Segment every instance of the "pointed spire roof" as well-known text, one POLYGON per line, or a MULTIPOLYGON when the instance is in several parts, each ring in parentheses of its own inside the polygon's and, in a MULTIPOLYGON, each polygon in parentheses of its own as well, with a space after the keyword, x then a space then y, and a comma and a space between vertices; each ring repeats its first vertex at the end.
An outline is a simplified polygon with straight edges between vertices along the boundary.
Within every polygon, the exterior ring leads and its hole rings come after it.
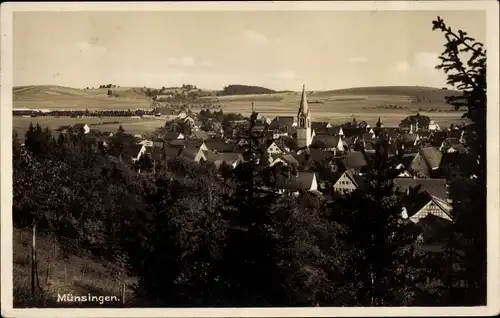
POLYGON ((299 110, 298 114, 300 115, 301 113, 305 115, 307 115, 309 111, 308 106, 306 94, 305 85, 304 83, 303 87, 301 99, 299 110))

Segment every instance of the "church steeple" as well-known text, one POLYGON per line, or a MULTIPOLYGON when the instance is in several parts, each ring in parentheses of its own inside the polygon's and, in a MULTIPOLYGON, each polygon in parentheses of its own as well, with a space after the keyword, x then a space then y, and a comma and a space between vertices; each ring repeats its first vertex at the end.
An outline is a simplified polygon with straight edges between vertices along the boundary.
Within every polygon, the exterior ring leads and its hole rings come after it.
POLYGON ((301 99, 300 105, 298 113, 299 118, 302 114, 304 116, 308 116, 309 112, 306 93, 305 87, 305 83, 303 86, 303 87, 301 99))
POLYGON ((301 100, 297 116, 297 144, 299 149, 305 147, 309 147, 312 141, 311 122, 311 118, 308 106, 305 85, 303 85, 301 100))

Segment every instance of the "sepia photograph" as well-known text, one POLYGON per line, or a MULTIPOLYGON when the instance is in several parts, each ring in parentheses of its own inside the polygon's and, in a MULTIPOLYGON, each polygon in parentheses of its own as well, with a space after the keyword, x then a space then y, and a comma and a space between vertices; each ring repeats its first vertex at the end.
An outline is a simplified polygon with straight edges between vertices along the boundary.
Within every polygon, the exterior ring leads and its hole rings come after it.
POLYGON ((289 1, 285 2, 101 3, 2 3, 1 153, 2 157, 2 317, 225 316, 354 316, 499 314, 499 207, 498 1, 451 1, 337 2, 289 1))

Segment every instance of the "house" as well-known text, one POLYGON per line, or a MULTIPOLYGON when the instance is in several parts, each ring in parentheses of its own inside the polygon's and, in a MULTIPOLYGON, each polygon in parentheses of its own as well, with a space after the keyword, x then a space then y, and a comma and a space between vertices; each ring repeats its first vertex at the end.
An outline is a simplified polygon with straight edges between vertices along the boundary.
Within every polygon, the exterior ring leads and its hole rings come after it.
POLYGON ((335 156, 335 152, 314 148, 310 148, 296 155, 295 158, 303 169, 308 170, 312 169, 316 171, 329 166, 332 165, 332 160, 333 162, 335 156))
POLYGON ((340 151, 344 151, 344 144, 340 135, 335 136, 325 135, 315 135, 311 143, 311 148, 315 148, 328 150, 335 151, 333 150, 340 151))
POLYGON ((362 152, 358 151, 349 151, 351 152, 346 152, 342 158, 342 162, 346 170, 350 170, 352 173, 357 174, 361 173, 362 170, 367 167, 368 164, 366 156, 362 152))
POLYGON ((275 182, 273 186, 278 192, 282 194, 287 192, 294 195, 298 195, 302 191, 306 191, 317 192, 318 188, 316 174, 312 172, 298 172, 294 174, 289 171, 286 175, 284 174, 279 174, 276 178, 275 182))
POLYGON ((216 152, 216 153, 208 151, 209 152, 205 152, 206 154, 206 161, 212 164, 218 169, 220 168, 223 163, 233 168, 233 169, 237 167, 238 165, 244 161, 243 155, 241 153, 227 152, 216 152))
POLYGON ((429 138, 430 139, 432 144, 437 147, 441 146, 443 141, 447 138, 447 132, 445 131, 435 131, 430 133, 429 138))
POLYGON ((223 139, 214 137, 215 138, 209 138, 204 141, 205 144, 207 149, 208 150, 212 152, 231 152, 235 149, 236 145, 236 143, 231 142, 227 142, 223 139))
POLYGON ((439 149, 440 151, 448 153, 465 153, 465 149, 464 145, 460 142, 458 138, 446 138, 442 143, 439 149))
POLYGON ((149 150, 151 157, 154 163, 155 162, 163 160, 163 144, 160 145, 156 143, 153 143, 153 145, 149 150))
POLYGON ((278 145, 276 141, 268 141, 268 146, 266 150, 269 155, 276 154, 281 154, 285 153, 285 150, 279 145, 278 145))
POLYGON ((435 122, 436 121, 431 120, 428 126, 428 130, 431 131, 437 131, 441 130, 440 126, 435 122))
POLYGON ((294 116, 277 116, 270 122, 269 127, 272 130, 280 131, 289 133, 293 131, 293 129, 297 127, 296 117, 294 116))
POLYGON ((207 159, 206 152, 198 148, 198 149, 190 147, 187 147, 182 149, 179 153, 179 157, 196 163, 200 163, 203 159, 203 161, 207 161, 207 159))
POLYGON ((185 139, 185 137, 182 133, 176 132, 166 132, 164 136, 163 135, 163 139, 167 141, 176 140, 181 140, 185 139))
POLYGON ((185 123, 188 123, 191 127, 194 126, 195 121, 196 120, 191 117, 191 116, 187 116, 182 119, 185 123))
POLYGON ((419 190, 428 192, 431 196, 441 201, 450 203, 448 192, 448 186, 445 178, 440 179, 420 178, 395 178, 393 181, 396 189, 399 191, 408 195, 414 190, 419 190))
POLYGON ((335 192, 341 195, 347 194, 352 192, 357 189, 363 189, 363 180, 362 176, 356 175, 349 171, 345 171, 338 179, 333 186, 334 192, 335 192))
POLYGON ((90 132, 90 128, 87 124, 77 123, 72 128, 74 132, 78 133, 83 132, 81 133, 88 134, 90 132))
POLYGON ((203 160, 206 161, 206 152, 202 150, 191 147, 165 147, 163 152, 166 160, 181 158, 192 162, 199 163, 203 160))
POLYGON ((281 156, 280 156, 271 162, 270 165, 271 167, 277 164, 282 164, 285 166, 293 166, 298 167, 299 165, 299 161, 291 154, 285 154, 281 156))
POLYGON ((395 186, 403 195, 403 207, 402 214, 403 218, 408 218, 415 223, 419 223, 424 220, 428 220, 430 216, 447 221, 452 221, 451 209, 452 211, 451 201, 448 194, 448 186, 445 179, 423 179, 397 178, 393 180, 395 186))
POLYGON ((203 151, 208 151, 208 149, 204 141, 200 140, 171 140, 173 141, 169 141, 166 143, 167 147, 178 148, 191 148, 200 149, 203 151))
POLYGON ((137 143, 140 145, 144 145, 146 147, 153 147, 153 141, 149 140, 143 140, 137 143))
POLYGON ((399 173, 398 177, 406 178, 410 178, 414 176, 408 171, 408 167, 410 166, 412 161, 414 160, 415 154, 404 154, 400 157, 399 162, 396 166, 396 170, 400 170, 400 175, 399 173))
POLYGON ((414 176, 420 178, 432 178, 433 172, 439 169, 442 156, 442 152, 434 147, 426 147, 420 149, 408 168, 409 172, 414 176))
POLYGON ((208 139, 209 137, 208 133, 206 131, 202 130, 196 130, 198 131, 193 131, 192 134, 195 139, 204 140, 208 139))
POLYGON ((430 215, 452 222, 451 210, 451 206, 447 203, 440 200, 434 197, 427 191, 423 191, 417 193, 411 194, 405 197, 403 201, 402 217, 411 221, 415 223, 419 223, 422 219, 426 219, 430 215))
POLYGON ((135 162, 139 160, 146 152, 146 147, 143 145, 139 145, 139 144, 137 145, 133 145, 131 149, 132 157, 132 162, 135 162))

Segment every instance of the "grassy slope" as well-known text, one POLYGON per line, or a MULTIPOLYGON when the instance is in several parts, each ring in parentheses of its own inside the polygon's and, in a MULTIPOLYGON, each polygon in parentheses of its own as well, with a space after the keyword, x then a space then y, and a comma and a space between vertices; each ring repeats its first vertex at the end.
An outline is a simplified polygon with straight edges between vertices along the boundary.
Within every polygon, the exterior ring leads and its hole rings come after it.
MULTIPOLYGON (((62 306, 56 302, 58 293, 72 293, 76 295, 86 295, 90 293, 94 295, 120 295, 118 285, 111 277, 111 267, 109 262, 94 260, 87 255, 71 255, 65 260, 61 258, 62 253, 59 244, 55 243, 53 239, 42 235, 37 235, 37 256, 39 261, 38 268, 40 287, 44 290, 35 297, 31 297, 31 268, 29 256, 32 236, 30 230, 21 230, 13 228, 13 285, 14 307, 62 306), (67 275, 65 280, 65 266, 67 275), (46 273, 49 267, 48 278, 46 273)), ((126 281, 127 287, 126 298, 127 302, 134 302, 132 289, 132 285, 137 281, 132 277, 128 277, 126 281)), ((122 305, 114 303, 114 307, 122 305)), ((94 308, 100 305, 93 304, 94 308)))
POLYGON ((58 86, 43 85, 41 86, 35 86, 13 87, 13 107, 20 108, 30 108, 39 109, 43 108, 56 109, 121 109, 150 108, 151 102, 141 93, 141 88, 127 87, 112 88, 113 92, 119 95, 118 97, 107 97, 108 88, 105 88, 84 90, 75 88, 58 86))

